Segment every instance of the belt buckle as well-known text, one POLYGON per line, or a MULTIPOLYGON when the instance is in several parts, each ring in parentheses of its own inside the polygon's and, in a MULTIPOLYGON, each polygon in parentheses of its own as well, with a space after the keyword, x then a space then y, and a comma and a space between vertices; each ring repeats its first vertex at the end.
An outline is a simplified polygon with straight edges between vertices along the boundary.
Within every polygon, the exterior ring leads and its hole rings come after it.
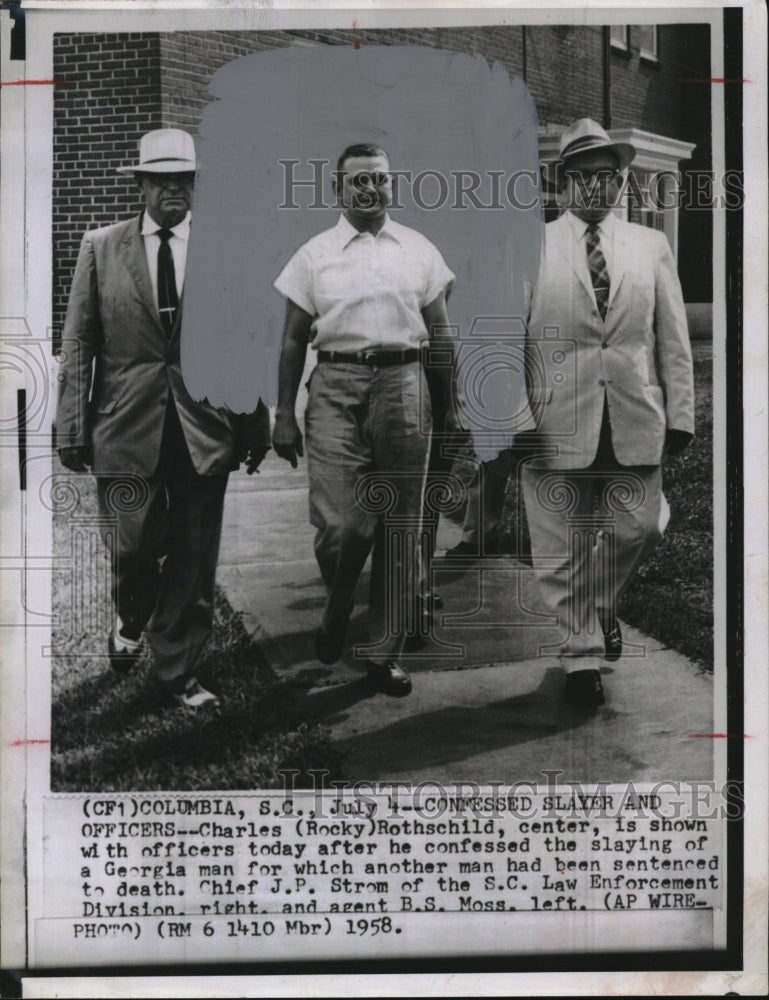
POLYGON ((360 352, 363 363, 371 365, 375 364, 375 358, 378 352, 376 349, 368 349, 360 352))

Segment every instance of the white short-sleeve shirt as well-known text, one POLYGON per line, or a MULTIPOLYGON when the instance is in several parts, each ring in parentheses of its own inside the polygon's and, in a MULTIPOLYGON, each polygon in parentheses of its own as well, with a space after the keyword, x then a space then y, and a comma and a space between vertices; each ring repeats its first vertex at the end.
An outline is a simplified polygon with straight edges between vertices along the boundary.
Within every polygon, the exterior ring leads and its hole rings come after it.
POLYGON ((316 349, 350 352, 376 349, 397 350, 417 347, 429 338, 420 311, 435 299, 455 278, 437 249, 423 234, 395 222, 388 216, 378 235, 358 232, 342 214, 336 226, 313 237, 292 256, 274 283, 276 290, 314 317, 312 346, 316 349))

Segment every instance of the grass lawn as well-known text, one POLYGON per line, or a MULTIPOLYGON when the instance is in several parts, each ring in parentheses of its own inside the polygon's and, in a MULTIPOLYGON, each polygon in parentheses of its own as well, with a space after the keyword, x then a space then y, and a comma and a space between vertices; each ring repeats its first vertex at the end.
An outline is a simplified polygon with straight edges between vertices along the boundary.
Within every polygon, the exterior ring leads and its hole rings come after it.
MULTIPOLYGON (((61 626, 54 630, 51 787, 53 791, 117 791, 266 789, 283 787, 280 769, 295 770, 294 787, 312 787, 311 769, 330 769, 335 757, 323 727, 306 722, 301 706, 304 688, 278 679, 224 597, 217 593, 214 629, 199 664, 200 681, 222 697, 221 709, 194 713, 162 704, 145 654, 129 676, 119 676, 110 669, 106 655, 106 635, 111 622, 111 602, 103 585, 106 555, 99 539, 93 539, 90 578, 73 582, 67 572, 59 571, 54 578, 54 609, 61 626), (90 592, 85 602, 77 591, 85 586, 90 592), (76 608, 86 607, 85 619, 76 608)), ((69 551, 72 517, 58 513, 54 517, 54 545, 59 555, 69 551)), ((84 490, 79 513, 96 513, 91 479, 79 477, 76 484, 84 490)))
MULTIPOLYGON (((663 468, 663 489, 671 508, 671 518, 662 543, 652 556, 643 564, 623 597, 618 610, 620 618, 668 646, 684 654, 708 671, 713 669, 713 482, 712 455, 712 358, 697 358, 694 363, 695 389, 695 439, 683 453, 665 461, 663 468)), ((514 534, 519 497, 515 477, 509 478, 502 522, 501 549, 515 554, 528 548, 528 538, 525 523, 521 525, 523 546, 519 549, 514 534)))

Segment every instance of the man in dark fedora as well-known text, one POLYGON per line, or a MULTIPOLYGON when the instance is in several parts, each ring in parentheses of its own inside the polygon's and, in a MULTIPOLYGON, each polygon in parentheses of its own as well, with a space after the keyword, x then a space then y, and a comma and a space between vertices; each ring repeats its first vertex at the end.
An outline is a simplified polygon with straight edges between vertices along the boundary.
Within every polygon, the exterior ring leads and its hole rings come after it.
POLYGON ((633 145, 614 142, 598 123, 583 117, 563 131, 557 168, 564 214, 547 226, 540 268, 528 311, 528 346, 538 361, 529 370, 542 372, 538 385, 529 384, 529 401, 537 425, 533 456, 525 465, 522 478, 534 565, 543 597, 566 632, 559 658, 567 673, 566 694, 571 700, 595 707, 604 701, 600 669, 603 659, 616 660, 622 653, 622 636, 616 617, 616 603, 639 565, 660 541, 666 506, 661 491, 661 461, 685 448, 693 437, 693 367, 684 305, 673 253, 663 232, 626 222, 614 212, 626 169, 636 154, 633 145))
POLYGON ((56 424, 60 461, 73 472, 91 471, 96 478, 100 514, 109 524, 104 538, 110 547, 116 623, 108 639, 109 662, 119 672, 129 669, 139 656, 143 632, 147 638, 159 684, 171 700, 191 709, 215 704, 218 698, 201 685, 195 673, 196 660, 212 627, 214 588, 225 491, 229 472, 246 459, 249 473, 255 471, 269 448, 269 418, 262 403, 253 414, 240 417, 193 400, 185 389, 180 366, 181 305, 196 165, 193 137, 179 129, 156 129, 141 137, 138 162, 119 171, 134 176, 145 201, 140 216, 84 234, 74 275, 63 335, 64 360, 56 424), (133 485, 135 496, 115 505, 121 483, 133 485))

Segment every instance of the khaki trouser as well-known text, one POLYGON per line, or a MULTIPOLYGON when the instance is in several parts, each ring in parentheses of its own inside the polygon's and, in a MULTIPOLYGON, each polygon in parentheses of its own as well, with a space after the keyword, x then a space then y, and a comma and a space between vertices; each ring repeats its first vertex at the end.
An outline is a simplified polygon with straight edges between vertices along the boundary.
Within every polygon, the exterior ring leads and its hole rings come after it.
POLYGON ((598 612, 612 612, 640 563, 653 551, 662 538, 660 519, 662 499, 660 466, 625 467, 618 464, 611 447, 609 425, 605 422, 596 459, 589 468, 581 470, 538 469, 524 465, 522 479, 532 550, 533 563, 544 602, 555 613, 564 632, 559 658, 566 672, 599 668, 604 655, 604 644, 598 612))
POLYGON ((329 595, 320 625, 330 631, 346 622, 354 599, 356 584, 370 552, 372 556, 369 602, 370 644, 361 651, 368 659, 382 663, 400 656, 407 631, 414 627, 423 495, 431 431, 431 408, 421 363, 375 367, 366 365, 320 362, 312 373, 305 417, 310 491, 310 522, 316 527, 315 554, 329 595))

